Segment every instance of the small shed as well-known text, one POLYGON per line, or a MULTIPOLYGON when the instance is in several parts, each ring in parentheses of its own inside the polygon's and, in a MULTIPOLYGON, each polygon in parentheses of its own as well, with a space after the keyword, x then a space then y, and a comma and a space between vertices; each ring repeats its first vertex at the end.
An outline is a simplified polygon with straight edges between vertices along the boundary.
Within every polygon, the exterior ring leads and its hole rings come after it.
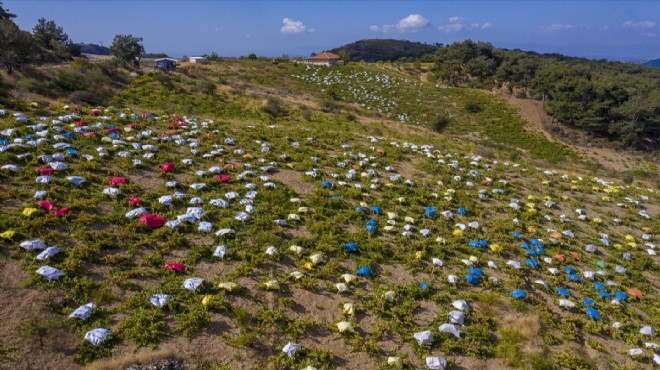
POLYGON ((166 72, 168 71, 172 71, 176 70, 176 59, 170 58, 160 58, 154 60, 154 69, 161 70, 166 72))
POLYGON ((190 63, 195 64, 205 64, 207 61, 208 60, 204 57, 190 57, 189 60, 190 63))

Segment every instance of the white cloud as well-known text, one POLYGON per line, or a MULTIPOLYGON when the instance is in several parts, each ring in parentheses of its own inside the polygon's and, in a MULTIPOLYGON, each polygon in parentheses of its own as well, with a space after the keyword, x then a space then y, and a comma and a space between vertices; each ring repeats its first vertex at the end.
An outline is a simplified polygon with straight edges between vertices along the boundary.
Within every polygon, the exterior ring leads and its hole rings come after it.
POLYGON ((555 23, 548 26, 543 26, 542 25, 541 30, 545 31, 554 32, 573 29, 577 27, 576 25, 570 24, 565 24, 555 23))
POLYGON ((647 20, 643 21, 635 22, 630 20, 625 22, 621 25, 625 28, 642 28, 646 29, 655 27, 656 26, 656 22, 647 20))
POLYGON ((428 26, 430 21, 419 14, 411 14, 406 17, 402 19, 396 24, 386 24, 381 26, 373 25, 369 27, 370 31, 375 32, 379 32, 388 33, 392 32, 403 33, 413 33, 418 31, 428 26))
POLYGON ((282 22, 284 24, 280 30, 281 33, 290 34, 296 34, 313 32, 316 31, 312 28, 309 28, 305 25, 304 25, 302 21, 297 21, 290 18, 284 18, 282 22))
POLYGON ((656 37, 656 34, 652 32, 647 32, 649 33, 641 33, 642 36, 651 37, 656 37))
POLYGON ((448 19, 449 23, 439 26, 437 29, 446 33, 451 33, 463 31, 470 31, 478 29, 487 29, 493 26, 491 22, 486 22, 482 24, 478 23, 467 23, 464 18, 453 16, 448 19))

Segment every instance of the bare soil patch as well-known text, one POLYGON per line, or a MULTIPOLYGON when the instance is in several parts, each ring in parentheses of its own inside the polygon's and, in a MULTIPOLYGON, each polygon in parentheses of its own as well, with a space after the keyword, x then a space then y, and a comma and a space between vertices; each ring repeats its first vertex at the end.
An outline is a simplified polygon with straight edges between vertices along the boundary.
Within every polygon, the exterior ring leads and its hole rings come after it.
POLYGON ((292 170, 280 169, 271 175, 271 178, 279 181, 283 183, 292 189, 297 193, 303 195, 311 194, 314 190, 314 186, 310 183, 304 181, 300 172, 292 170))

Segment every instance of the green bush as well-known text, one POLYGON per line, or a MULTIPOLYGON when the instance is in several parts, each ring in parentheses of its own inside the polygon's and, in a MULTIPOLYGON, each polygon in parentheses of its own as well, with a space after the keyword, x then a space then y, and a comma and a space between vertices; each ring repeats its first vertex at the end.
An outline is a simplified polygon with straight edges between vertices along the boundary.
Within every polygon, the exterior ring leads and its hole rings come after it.
POLYGON ((478 113, 483 111, 483 109, 479 103, 474 101, 470 101, 465 104, 465 110, 470 113, 478 113))
POLYGON ((451 123, 451 119, 449 116, 445 115, 439 115, 433 122, 431 126, 436 132, 443 132, 447 126, 451 123))
POLYGON ((163 318, 161 311, 154 309, 139 309, 132 314, 129 318, 120 324, 119 331, 125 339, 129 339, 134 342, 135 346, 134 351, 137 351, 141 347, 146 346, 152 349, 156 347, 159 342, 166 336, 165 328, 166 324, 163 318))

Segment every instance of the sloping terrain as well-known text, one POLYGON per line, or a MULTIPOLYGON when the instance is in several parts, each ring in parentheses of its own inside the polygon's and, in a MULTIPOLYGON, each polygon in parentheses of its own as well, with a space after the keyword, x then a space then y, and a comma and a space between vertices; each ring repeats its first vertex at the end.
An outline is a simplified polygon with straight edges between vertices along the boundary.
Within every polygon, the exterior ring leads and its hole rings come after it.
POLYGON ((589 173, 591 163, 570 147, 527 128, 525 121, 503 100, 478 91, 432 85, 370 65, 358 64, 333 69, 256 61, 239 61, 181 68, 176 74, 148 73, 136 78, 111 100, 112 107, 51 106, 48 113, 0 111, 0 205, 1 299, 0 364, 8 368, 120 368, 170 357, 183 360, 189 368, 211 369, 224 368, 440 368, 445 360, 449 368, 653 368, 659 323, 658 270, 656 251, 660 197, 656 188, 589 173))

